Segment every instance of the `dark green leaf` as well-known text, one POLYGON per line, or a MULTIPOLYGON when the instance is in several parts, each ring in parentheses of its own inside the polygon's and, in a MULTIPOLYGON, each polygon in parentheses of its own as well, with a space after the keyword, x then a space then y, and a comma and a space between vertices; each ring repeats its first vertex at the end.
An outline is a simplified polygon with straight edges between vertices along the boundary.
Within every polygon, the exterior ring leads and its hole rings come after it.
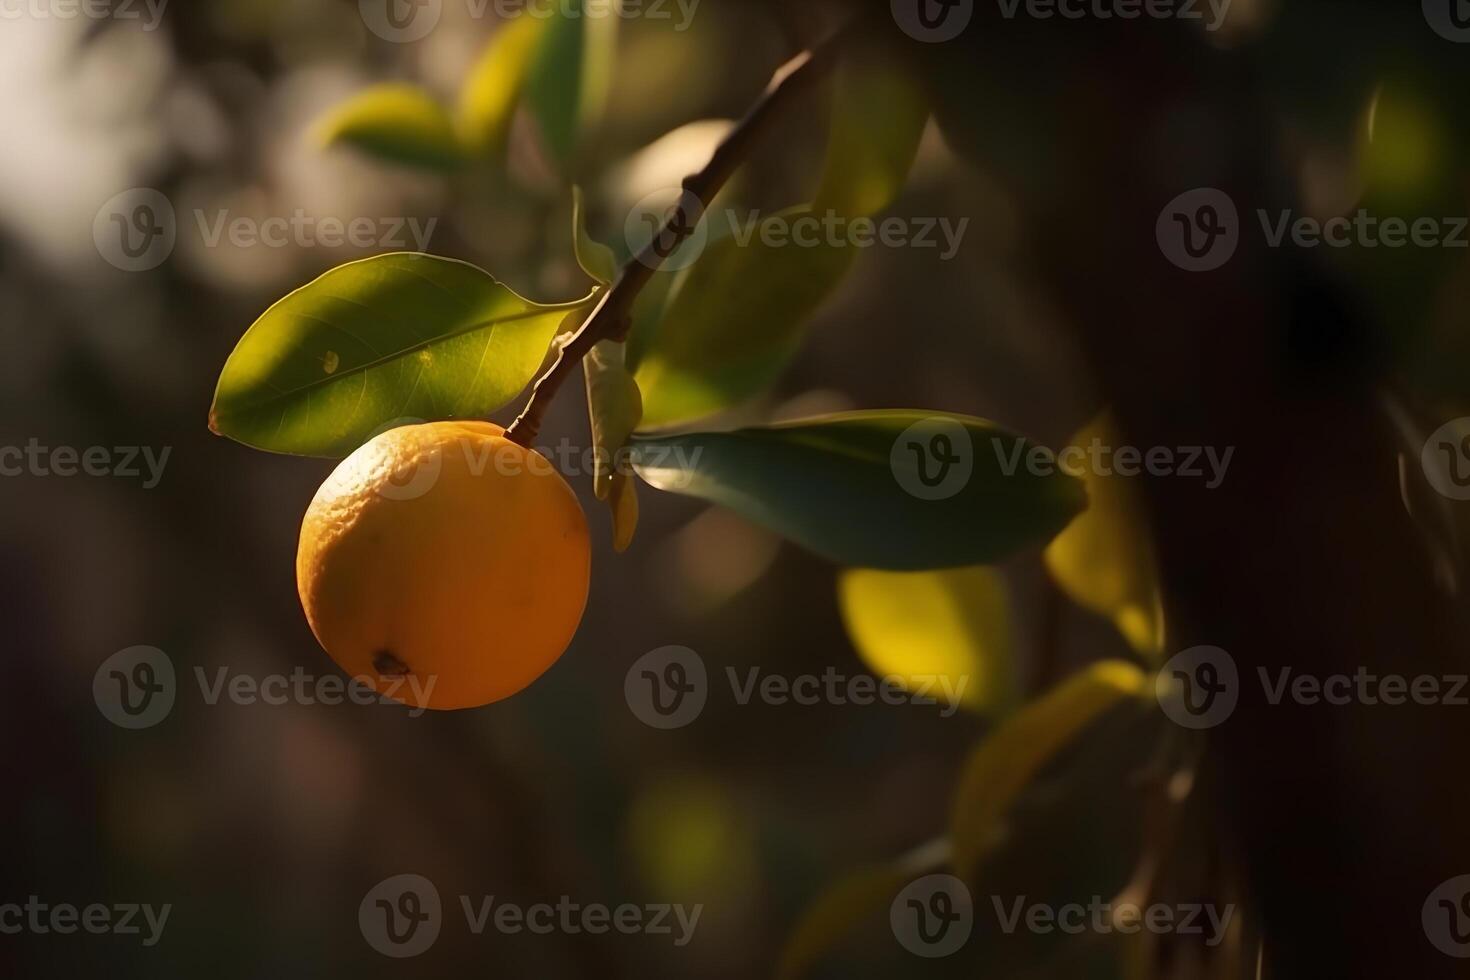
POLYGON ((693 433, 634 439, 630 445, 635 469, 649 485, 721 504, 840 564, 897 571, 987 563, 1051 538, 1084 506, 1081 482, 1056 470, 1047 475, 1029 471, 1023 461, 1029 443, 983 419, 910 410, 854 412, 724 433, 693 433))

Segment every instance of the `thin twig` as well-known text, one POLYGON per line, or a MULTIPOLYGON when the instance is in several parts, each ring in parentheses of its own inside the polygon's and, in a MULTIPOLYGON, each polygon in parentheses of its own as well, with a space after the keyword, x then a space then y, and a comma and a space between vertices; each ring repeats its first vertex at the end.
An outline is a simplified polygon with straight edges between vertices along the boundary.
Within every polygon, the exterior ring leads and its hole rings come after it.
POLYGON ((849 29, 844 27, 816 46, 790 60, 777 71, 762 96, 716 148, 705 167, 682 181, 682 193, 660 230, 641 251, 626 263, 613 287, 606 291, 576 333, 560 348, 552 365, 535 383, 525 408, 506 431, 507 438, 528 447, 538 433, 546 409, 566 378, 599 341, 624 338, 631 322, 634 301, 665 261, 693 233, 706 208, 749 153, 751 147, 796 95, 806 90, 831 69, 849 29))

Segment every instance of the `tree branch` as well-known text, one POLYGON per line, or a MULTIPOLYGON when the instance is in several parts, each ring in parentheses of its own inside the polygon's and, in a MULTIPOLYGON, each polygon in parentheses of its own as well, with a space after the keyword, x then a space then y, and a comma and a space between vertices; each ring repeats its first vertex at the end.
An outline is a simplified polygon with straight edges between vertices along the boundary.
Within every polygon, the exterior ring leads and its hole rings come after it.
POLYGON ((703 169, 683 180, 681 197, 667 215, 664 224, 643 249, 626 263, 613 287, 606 291, 576 333, 561 347, 552 365, 535 383, 525 408, 505 433, 510 440, 529 447, 539 431, 545 411, 566 378, 599 341, 610 339, 622 340, 630 326, 634 301, 666 260, 693 233, 708 203, 715 197, 764 132, 797 95, 807 90, 829 71, 850 28, 844 27, 778 69, 761 97, 718 146, 703 169))

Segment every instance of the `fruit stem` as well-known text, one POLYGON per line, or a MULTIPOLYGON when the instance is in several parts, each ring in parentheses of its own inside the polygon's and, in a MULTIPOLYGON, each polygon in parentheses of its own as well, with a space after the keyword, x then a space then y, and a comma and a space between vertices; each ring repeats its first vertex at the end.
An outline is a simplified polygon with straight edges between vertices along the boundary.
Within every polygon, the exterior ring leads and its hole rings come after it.
POLYGON ((664 262, 695 229, 707 203, 712 201, 758 140, 791 101, 829 71, 852 28, 851 23, 784 64, 774 74, 763 94, 716 148, 704 168, 682 180, 682 195, 667 215, 661 230, 624 265, 613 287, 604 293, 575 334, 560 348, 553 363, 535 383, 526 406, 504 434, 509 439, 528 448, 538 433, 545 410, 566 378, 599 341, 626 336, 635 300, 664 262))

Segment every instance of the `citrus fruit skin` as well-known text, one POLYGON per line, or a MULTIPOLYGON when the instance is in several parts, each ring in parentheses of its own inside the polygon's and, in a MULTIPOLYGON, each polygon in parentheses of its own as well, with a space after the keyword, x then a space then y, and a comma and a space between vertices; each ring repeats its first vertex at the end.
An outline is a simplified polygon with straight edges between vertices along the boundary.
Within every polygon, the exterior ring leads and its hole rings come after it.
POLYGON ((554 663, 569 645, 585 608, 590 576, 590 541, 584 513, 572 490, 545 458, 506 439, 502 427, 486 422, 436 422, 391 429, 375 437, 342 461, 317 492, 303 519, 297 559, 298 590, 311 630, 340 668, 391 698, 418 707, 453 709, 484 705, 521 691, 554 663))

